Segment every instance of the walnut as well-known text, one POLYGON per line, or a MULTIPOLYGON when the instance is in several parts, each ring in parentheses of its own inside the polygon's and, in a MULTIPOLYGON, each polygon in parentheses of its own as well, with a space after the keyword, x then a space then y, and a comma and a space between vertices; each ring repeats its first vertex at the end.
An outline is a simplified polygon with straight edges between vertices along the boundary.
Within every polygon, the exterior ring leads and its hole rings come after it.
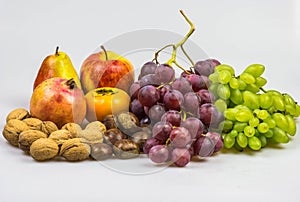
POLYGON ((53 140, 60 146, 67 140, 73 138, 71 132, 70 132, 67 130, 62 129, 60 130, 55 131, 50 134, 49 138, 53 140))
POLYGON ((87 144, 102 143, 103 141, 103 132, 99 131, 100 130, 90 129, 85 129, 80 132, 78 137, 79 137, 82 142, 87 144))
POLYGON ((80 161, 84 160, 88 158, 90 154, 90 146, 84 143, 83 144, 79 138, 74 138, 72 139, 67 140, 61 145, 60 155, 67 159, 69 161, 80 161))
POLYGON ((18 145, 19 143, 19 148, 26 152, 28 152, 30 151, 30 147, 33 142, 41 138, 47 138, 47 134, 44 133, 40 131, 36 130, 25 130, 27 131, 23 131, 19 136, 18 145))
POLYGON ((8 114, 6 118, 6 122, 7 122, 12 119, 22 120, 26 118, 29 118, 30 116, 29 112, 26 109, 22 108, 19 108, 15 109, 8 114))
POLYGON ((48 135, 48 136, 53 132, 58 130, 58 128, 54 122, 50 121, 43 121, 41 127, 41 131, 48 135))
POLYGON ((40 130, 41 132, 43 122, 39 119, 35 118, 27 118, 22 121, 27 124, 30 129, 35 130, 40 130))
POLYGON ((99 121, 95 121, 90 123, 85 127, 85 130, 90 130, 90 129, 94 130, 98 130, 103 132, 103 134, 106 130, 106 126, 101 122, 99 121))
POLYGON ((80 125, 75 123, 68 123, 64 125, 61 129, 63 129, 67 130, 71 133, 72 137, 73 138, 77 138, 79 136, 79 132, 83 130, 82 129, 80 125))
POLYGON ((35 160, 39 161, 43 161, 53 159, 58 154, 59 150, 59 148, 57 144, 54 140, 47 138, 41 138, 35 141, 34 141, 30 147, 30 154, 35 160))
POLYGON ((29 130, 29 127, 23 121, 16 119, 12 119, 8 121, 4 128, 2 133, 5 138, 8 142, 14 146, 18 146, 19 135, 24 131, 29 130))

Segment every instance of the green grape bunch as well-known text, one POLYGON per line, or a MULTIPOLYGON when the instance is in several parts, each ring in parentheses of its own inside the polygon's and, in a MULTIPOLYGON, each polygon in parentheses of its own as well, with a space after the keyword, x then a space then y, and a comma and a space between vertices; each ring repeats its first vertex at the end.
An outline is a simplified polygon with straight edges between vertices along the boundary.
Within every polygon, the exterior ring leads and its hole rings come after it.
POLYGON ((290 137, 296 135, 296 119, 300 114, 300 107, 290 95, 286 93, 281 93, 275 90, 264 90, 267 80, 261 76, 265 70, 265 66, 258 64, 253 64, 247 67, 240 75, 236 76, 235 71, 230 65, 223 64, 216 66, 213 73, 208 76, 211 82, 209 89, 216 97, 214 104, 224 115, 225 119, 220 125, 225 148, 235 148, 240 151, 249 148, 255 151, 259 150, 269 144, 280 143, 289 143, 290 137))

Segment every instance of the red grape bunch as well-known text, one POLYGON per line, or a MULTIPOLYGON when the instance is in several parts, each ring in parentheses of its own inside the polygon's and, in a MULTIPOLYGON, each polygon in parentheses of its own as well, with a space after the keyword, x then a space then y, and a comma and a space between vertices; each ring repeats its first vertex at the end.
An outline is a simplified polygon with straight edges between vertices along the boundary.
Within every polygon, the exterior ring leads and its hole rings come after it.
POLYGON ((175 71, 169 64, 157 64, 153 62, 148 62, 142 66, 138 79, 130 88, 130 95, 131 99, 130 110, 140 119, 141 123, 148 125, 152 132, 152 137, 145 142, 143 149, 145 154, 147 154, 152 161, 156 163, 173 163, 178 166, 182 167, 189 163, 192 156, 196 156, 207 157, 220 150, 223 146, 223 141, 221 136, 218 131, 219 124, 224 120, 223 114, 213 105, 214 97, 208 90, 210 83, 208 76, 214 72, 214 67, 220 64, 217 60, 211 59, 198 62, 188 71, 183 71, 178 78, 175 78, 175 71))

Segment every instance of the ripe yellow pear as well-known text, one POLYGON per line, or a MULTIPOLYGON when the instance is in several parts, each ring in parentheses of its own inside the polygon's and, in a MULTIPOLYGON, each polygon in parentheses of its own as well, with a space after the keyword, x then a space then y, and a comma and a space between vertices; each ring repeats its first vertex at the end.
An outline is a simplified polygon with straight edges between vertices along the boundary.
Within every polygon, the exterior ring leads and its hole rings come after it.
POLYGON ((73 78, 73 79, 78 87, 79 88, 81 89, 81 85, 79 77, 69 57, 66 53, 59 51, 58 52, 59 47, 57 47, 55 53, 55 54, 47 56, 43 61, 40 68, 34 83, 34 89, 41 83, 45 80, 50 79, 48 78, 58 77, 68 79, 68 80, 73 78))

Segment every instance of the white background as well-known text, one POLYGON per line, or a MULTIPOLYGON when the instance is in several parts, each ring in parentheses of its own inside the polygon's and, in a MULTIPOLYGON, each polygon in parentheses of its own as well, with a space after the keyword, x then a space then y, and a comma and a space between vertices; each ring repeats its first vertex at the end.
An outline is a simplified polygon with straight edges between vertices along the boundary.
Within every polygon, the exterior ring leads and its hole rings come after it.
MULTIPOLYGON (((256 0, 248 1, 230 0, 226 1, 216 0, 206 1, 202 0, 194 1, 154 0, 148 1, 132 0, 120 1, 73 1, 69 0, 33 1, 0 0, 0 125, 1 130, 5 124, 5 118, 9 111, 18 107, 28 108, 34 79, 42 61, 47 55, 52 54, 58 44, 71 58, 78 72, 84 59, 102 43, 123 33, 143 29, 162 29, 181 34, 186 33, 188 27, 178 12, 182 8, 196 26, 196 31, 190 38, 211 56, 235 67, 238 73, 250 63, 263 63, 266 67, 265 77, 269 80, 267 87, 292 94, 296 100, 300 100, 299 86, 300 82, 299 66, 300 46, 300 14, 299 0, 256 0)), ((300 131, 289 143, 276 148, 267 148, 255 153, 241 153, 223 152, 204 161, 191 163, 184 168, 171 167, 166 169, 157 168, 145 158, 136 159, 127 161, 115 160, 114 163, 125 164, 130 167, 137 166, 162 170, 152 174, 138 175, 130 175, 114 171, 94 161, 72 163, 55 161, 40 163, 36 162, 19 150, 7 144, 1 135, 0 140, 0 202, 23 201, 169 201, 182 201, 186 200, 211 201, 300 201, 300 171, 300 131)))

